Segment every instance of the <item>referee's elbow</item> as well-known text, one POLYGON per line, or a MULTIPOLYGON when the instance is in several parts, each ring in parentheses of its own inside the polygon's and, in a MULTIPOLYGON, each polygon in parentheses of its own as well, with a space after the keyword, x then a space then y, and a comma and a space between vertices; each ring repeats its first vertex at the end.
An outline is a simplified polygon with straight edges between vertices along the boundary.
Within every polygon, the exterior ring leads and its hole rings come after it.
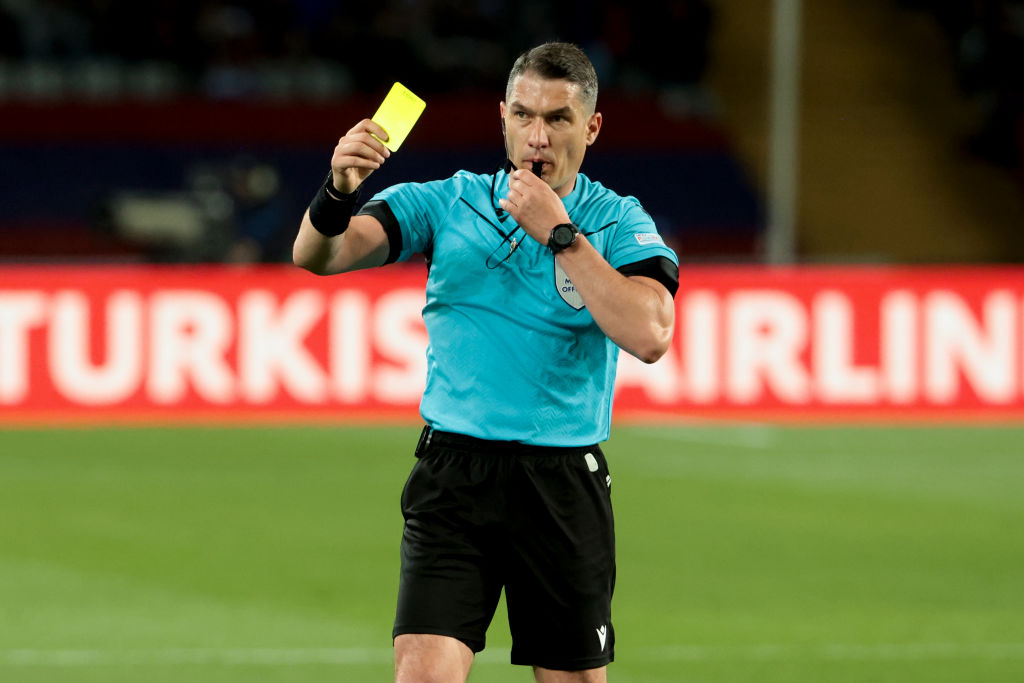
POLYGON ((322 276, 331 274, 323 262, 314 260, 297 255, 293 252, 293 263, 294 265, 318 276, 322 276))
POLYGON ((666 348, 654 349, 644 352, 633 352, 633 355, 646 364, 652 364, 659 360, 667 351, 667 346, 666 348))
POLYGON ((648 337, 648 338, 633 348, 627 350, 633 355, 646 364, 653 364, 665 355, 671 344, 673 326, 664 327, 658 325, 648 337))

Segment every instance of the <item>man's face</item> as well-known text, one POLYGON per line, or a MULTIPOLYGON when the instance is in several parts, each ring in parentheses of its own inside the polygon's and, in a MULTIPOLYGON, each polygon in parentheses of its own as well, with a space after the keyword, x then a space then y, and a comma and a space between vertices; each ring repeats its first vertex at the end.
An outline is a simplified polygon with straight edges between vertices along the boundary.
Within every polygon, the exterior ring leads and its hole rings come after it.
POLYGON ((505 124, 508 152, 513 163, 520 169, 531 170, 534 161, 543 161, 542 179, 562 198, 574 189, 576 176, 581 166, 586 148, 596 140, 601 124, 601 113, 589 114, 580 99, 580 87, 564 79, 545 79, 528 70, 514 82, 508 102, 501 102, 500 111, 505 124))

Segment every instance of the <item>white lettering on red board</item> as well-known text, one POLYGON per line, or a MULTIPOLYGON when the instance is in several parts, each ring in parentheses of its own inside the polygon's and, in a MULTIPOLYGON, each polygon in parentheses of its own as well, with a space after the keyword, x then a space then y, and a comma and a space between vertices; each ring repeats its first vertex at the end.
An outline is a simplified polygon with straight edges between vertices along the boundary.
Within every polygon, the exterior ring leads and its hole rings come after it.
POLYGON ((52 341, 47 346, 51 377, 58 392, 76 403, 89 404, 110 404, 126 400, 137 390, 142 380, 143 363, 142 322, 143 305, 141 297, 133 291, 124 290, 113 292, 106 305, 105 335, 94 334, 88 301, 82 293, 69 290, 57 292, 51 300, 49 336, 52 341), (101 359, 93 363, 92 350, 95 345, 102 354, 101 359))
MULTIPOLYGON (((399 288, 374 296, 362 289, 296 289, 282 294, 253 287, 232 298, 214 290, 164 289, 145 294, 127 287, 96 297, 76 288, 0 290, 0 406, 29 406, 38 394, 56 395, 70 406, 110 406, 131 400, 172 407, 190 400, 215 406, 276 405, 282 400, 301 405, 416 405, 422 392, 426 370, 426 336, 421 317, 423 289, 399 288)), ((838 288, 824 288, 804 298, 779 287, 692 290, 679 293, 674 345, 662 360, 650 366, 622 353, 616 389, 638 392, 650 406, 916 406, 945 406, 968 398, 980 405, 1024 404, 1024 302, 1018 290, 995 288, 969 297, 949 287, 918 291, 896 287, 868 300, 838 288)))
POLYGON ((283 393, 301 404, 355 403, 369 399, 395 404, 416 403, 424 387, 426 338, 420 315, 425 296, 421 290, 395 290, 380 297, 373 305, 366 293, 346 291, 327 299, 319 290, 298 290, 280 298, 271 292, 255 289, 242 293, 235 306, 217 292, 198 290, 160 290, 146 297, 129 290, 114 291, 96 306, 82 292, 73 290, 0 292, 0 404, 17 405, 32 400, 31 369, 45 362, 44 374, 55 391, 70 403, 86 406, 114 405, 140 393, 153 405, 172 406, 183 401, 191 394, 210 404, 267 404, 283 393), (317 357, 306 344, 309 334, 327 318, 328 344, 325 357, 317 357), (30 340, 35 333, 44 335, 45 356, 32 358, 30 340))
POLYGON ((35 291, 0 292, 0 403, 15 404, 24 400, 29 393, 29 332, 34 328, 45 324, 47 315, 47 298, 45 292, 35 291))
POLYGON ((722 294, 709 290, 692 290, 679 299, 673 354, 679 361, 675 392, 669 391, 658 371, 643 371, 641 362, 623 353, 617 389, 639 388, 653 404, 679 402, 695 405, 754 406, 768 398, 790 406, 947 405, 960 400, 968 390, 983 404, 1001 405, 1022 401, 1024 370, 1020 364, 1024 349, 1024 303, 1010 291, 993 290, 983 296, 978 314, 955 290, 934 290, 921 295, 897 288, 884 293, 873 310, 857 309, 852 296, 840 290, 821 290, 806 304, 793 294, 779 289, 749 290, 739 289, 722 294), (873 348, 873 361, 856 358, 854 342, 863 338, 856 322, 872 315, 878 331, 867 341, 873 348))
POLYGON ((328 383, 326 373, 303 343, 325 313, 324 295, 319 291, 301 290, 293 293, 279 303, 271 292, 252 290, 241 295, 238 306, 238 375, 242 397, 246 402, 256 404, 271 402, 281 388, 302 402, 314 404, 324 402, 327 397, 328 383))
POLYGON ((952 402, 957 398, 961 372, 984 401, 997 404, 1011 401, 1019 391, 1019 374, 1016 367, 1021 342, 1017 335, 1020 330, 1018 323, 1018 303, 1010 292, 992 292, 985 298, 981 325, 956 293, 947 291, 929 293, 925 300, 926 320, 925 337, 928 341, 924 350, 924 391, 928 401, 939 404, 952 402))
POLYGON ((148 302, 149 359, 146 387, 147 397, 157 404, 173 404, 184 399, 190 386, 202 400, 217 404, 225 404, 234 400, 238 394, 233 367, 226 355, 235 335, 235 317, 226 300, 213 292, 182 290, 156 292, 148 302))

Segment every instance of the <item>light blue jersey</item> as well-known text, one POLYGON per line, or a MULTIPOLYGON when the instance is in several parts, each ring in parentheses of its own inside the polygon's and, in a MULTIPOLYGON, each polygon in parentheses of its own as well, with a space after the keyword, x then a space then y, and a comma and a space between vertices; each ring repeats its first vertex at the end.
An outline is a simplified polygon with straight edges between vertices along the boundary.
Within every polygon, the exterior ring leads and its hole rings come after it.
MULTIPOLYGON (((461 171, 442 181, 398 184, 375 195, 362 211, 382 216, 391 244, 390 261, 404 261, 417 252, 426 254, 430 265, 423 316, 429 336, 426 389, 421 402, 421 415, 432 428, 481 438, 550 446, 581 446, 601 442, 609 436, 618 347, 603 334, 548 248, 528 236, 496 203, 508 193, 508 174, 484 175, 461 171)), ((620 196, 579 173, 574 190, 563 200, 571 220, 614 268, 619 269, 650 259, 678 266, 677 257, 658 234, 653 221, 634 198, 620 196)))

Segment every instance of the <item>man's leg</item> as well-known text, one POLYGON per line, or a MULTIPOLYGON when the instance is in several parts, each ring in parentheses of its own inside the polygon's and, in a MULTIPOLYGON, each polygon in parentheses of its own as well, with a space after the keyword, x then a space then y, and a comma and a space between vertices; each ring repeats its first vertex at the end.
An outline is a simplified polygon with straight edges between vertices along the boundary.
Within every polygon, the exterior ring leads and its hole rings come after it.
POLYGON ((606 674, 607 667, 603 666, 602 667, 578 671, 559 671, 537 667, 534 668, 535 679, 537 683, 605 683, 607 679, 606 674))
POLYGON ((599 447, 568 449, 558 453, 519 457, 513 470, 514 484, 510 486, 511 548, 506 554, 506 602, 513 642, 511 662, 534 667, 537 682, 596 682, 605 680, 604 666, 614 659, 615 636, 611 618, 611 602, 615 578, 614 531, 607 466, 599 447))
POLYGON ((432 444, 421 443, 417 450, 418 459, 402 494, 402 511, 406 521, 403 531, 398 602, 393 633, 397 682, 465 682, 475 654, 485 647, 486 632, 502 593, 501 566, 493 556, 493 545, 501 542, 495 520, 502 511, 495 488, 496 459, 450 445, 435 436, 432 444))
MULTIPOLYGON (((474 657, 470 648, 457 639, 445 636, 425 634, 402 634, 394 639, 396 683, 465 683, 474 657)), ((592 679, 563 679, 587 681, 592 679)))

